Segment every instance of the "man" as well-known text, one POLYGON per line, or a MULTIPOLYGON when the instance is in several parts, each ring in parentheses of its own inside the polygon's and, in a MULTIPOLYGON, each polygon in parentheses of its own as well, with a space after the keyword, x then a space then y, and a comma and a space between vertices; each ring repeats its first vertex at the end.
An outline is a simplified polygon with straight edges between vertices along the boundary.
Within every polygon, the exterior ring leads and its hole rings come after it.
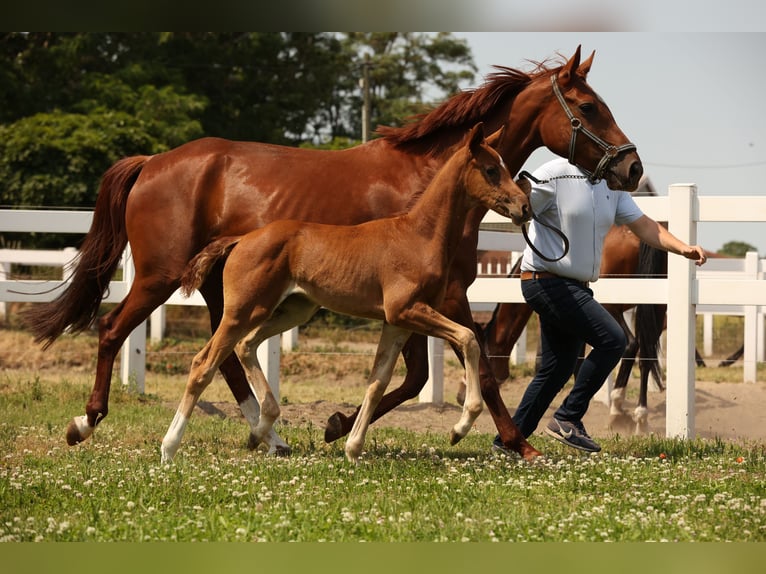
MULTIPOLYGON (((580 169, 559 158, 542 165, 534 174, 530 201, 537 220, 562 230, 570 242, 569 252, 557 262, 548 261, 526 246, 521 267, 521 282, 523 297, 540 319, 540 358, 538 370, 526 390, 513 417, 524 436, 529 437, 535 430, 548 407, 573 373, 578 356, 585 342, 592 348, 579 369, 573 387, 545 428, 545 432, 560 442, 587 452, 597 452, 602 449, 588 434, 582 422, 591 400, 621 358, 626 346, 625 334, 613 317, 594 299, 588 282, 598 280, 604 236, 613 225, 625 225, 643 241, 653 247, 686 257, 701 265, 706 261, 705 251, 698 245, 690 246, 673 235, 664 227, 643 213, 628 192, 610 190, 604 182, 592 183, 580 169)), ((550 258, 560 255, 563 250, 561 237, 534 220, 530 225, 529 239, 539 252, 550 258)), ((504 451, 502 443, 497 436, 492 446, 504 451)))

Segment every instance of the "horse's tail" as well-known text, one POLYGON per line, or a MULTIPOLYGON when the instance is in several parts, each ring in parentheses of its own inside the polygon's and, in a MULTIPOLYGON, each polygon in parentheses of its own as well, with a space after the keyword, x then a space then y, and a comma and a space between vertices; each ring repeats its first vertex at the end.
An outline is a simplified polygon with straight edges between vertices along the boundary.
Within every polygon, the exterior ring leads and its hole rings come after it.
POLYGON ((241 237, 223 237, 214 241, 209 244, 189 262, 181 279, 181 293, 188 297, 192 292, 203 284, 210 272, 213 266, 220 260, 226 258, 231 250, 239 241, 241 237))
POLYGON ((73 332, 79 332, 88 328, 96 318, 99 308, 112 276, 118 265, 127 242, 125 223, 127 197, 144 165, 150 156, 135 156, 122 159, 109 168, 102 179, 98 193, 92 223, 76 258, 77 263, 69 285, 61 295, 52 301, 31 306, 24 314, 24 321, 35 336, 35 341, 44 343, 44 349, 49 346, 68 328, 73 332))
MULTIPOLYGON (((636 308, 635 322, 636 326, 636 337, 638 342, 640 359, 642 368, 649 368, 650 373, 662 388, 662 378, 658 360, 660 339, 664 326, 664 319, 667 305, 661 304, 638 304, 636 308)), ((639 258, 637 274, 640 276, 667 277, 667 253, 641 242, 639 250, 639 258)))

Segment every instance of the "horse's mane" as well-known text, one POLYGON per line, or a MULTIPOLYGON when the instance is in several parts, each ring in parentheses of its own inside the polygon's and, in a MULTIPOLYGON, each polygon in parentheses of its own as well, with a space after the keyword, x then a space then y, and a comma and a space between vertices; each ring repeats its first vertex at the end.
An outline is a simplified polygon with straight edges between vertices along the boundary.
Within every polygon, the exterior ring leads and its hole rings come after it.
POLYGON ((531 62, 535 67, 529 72, 502 66, 493 66, 497 71, 489 74, 482 85, 478 88, 461 92, 445 101, 429 112, 415 116, 406 125, 398 127, 388 126, 379 126, 375 131, 392 144, 397 145, 418 143, 443 129, 468 128, 485 119, 486 115, 504 102, 515 97, 526 87, 541 76, 549 76, 560 69, 563 64, 559 63, 553 66, 548 62, 531 62))

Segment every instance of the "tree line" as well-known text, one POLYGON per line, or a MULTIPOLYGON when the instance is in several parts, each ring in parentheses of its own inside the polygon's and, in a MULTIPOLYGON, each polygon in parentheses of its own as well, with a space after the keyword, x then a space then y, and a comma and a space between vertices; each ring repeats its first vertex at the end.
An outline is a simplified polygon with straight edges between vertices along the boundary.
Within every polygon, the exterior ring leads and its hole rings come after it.
MULTIPOLYGON (((473 81, 476 69, 468 44, 450 34, 402 33, 94 33, 10 32, 0 34, 0 204, 4 207, 90 208, 94 205, 100 177, 111 164, 127 155, 160 153, 199 137, 210 136, 297 146, 345 147, 361 142, 362 103, 367 100, 370 125, 396 125, 460 89, 461 84, 473 81), (367 78, 368 96, 365 100, 360 79, 367 78)), ((60 238, 24 236, 24 246, 56 248, 60 238)), ((0 235, 0 245, 9 242, 11 234, 0 235)))

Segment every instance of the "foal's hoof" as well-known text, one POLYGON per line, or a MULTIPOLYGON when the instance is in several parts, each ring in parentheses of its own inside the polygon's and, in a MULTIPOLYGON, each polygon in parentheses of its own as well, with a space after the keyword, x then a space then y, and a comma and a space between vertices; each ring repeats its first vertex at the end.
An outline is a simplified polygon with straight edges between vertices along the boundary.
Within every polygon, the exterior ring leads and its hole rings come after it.
POLYGON ((326 443, 331 443, 345 435, 343 429, 344 425, 343 423, 348 420, 346 416, 339 412, 336 412, 328 418, 324 435, 324 439, 326 443))
POLYGON ((250 433, 248 439, 247 448, 251 451, 256 450, 260 444, 261 441, 255 437, 254 433, 250 433))
POLYGON ((458 433, 457 433, 454 429, 450 431, 450 445, 454 446, 456 444, 464 437, 458 433))

